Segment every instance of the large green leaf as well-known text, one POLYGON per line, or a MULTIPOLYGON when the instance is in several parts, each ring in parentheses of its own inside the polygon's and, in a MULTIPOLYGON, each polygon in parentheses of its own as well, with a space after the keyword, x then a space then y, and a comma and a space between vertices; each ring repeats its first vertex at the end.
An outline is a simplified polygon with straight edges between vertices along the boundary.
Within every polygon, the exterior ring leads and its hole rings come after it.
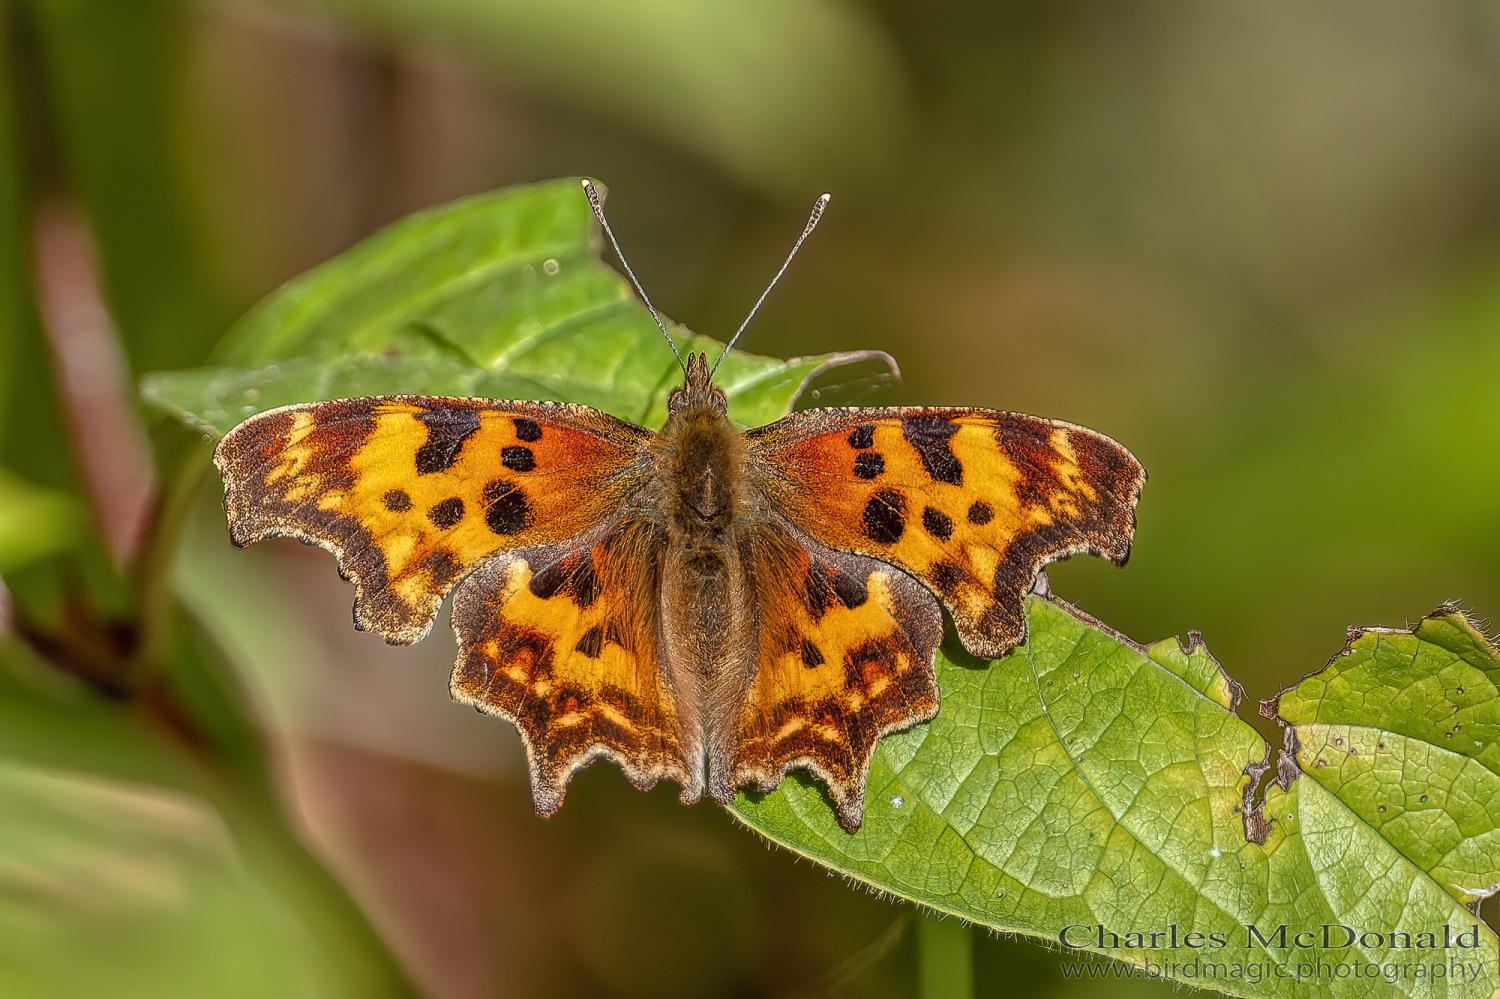
POLYGON ((1444 607, 1411 630, 1367 629, 1354 633, 1345 651, 1328 666, 1267 705, 1291 731, 1297 765, 1340 800, 1366 825, 1461 902, 1474 903, 1500 891, 1500 662, 1492 645, 1462 614, 1444 607))
MULTIPOLYGON (((1497 807, 1491 770, 1432 769, 1407 750, 1409 773, 1384 770, 1389 799, 1418 795, 1438 819, 1437 786, 1454 789, 1449 836, 1424 853, 1406 847, 1427 831, 1383 827, 1361 811, 1377 797, 1347 763, 1345 788, 1284 768, 1285 787, 1272 785, 1246 821, 1245 809, 1265 757, 1264 741, 1232 712, 1239 693, 1199 644, 1139 646, 1049 596, 1028 597, 1029 642, 993 664, 962 665, 939 655, 942 708, 936 720, 882 741, 872 766, 864 827, 852 837, 840 829, 818 784, 793 778, 768 797, 742 796, 731 808, 737 817, 775 842, 874 887, 995 928, 1051 939, 1071 925, 1069 943, 1131 963, 1143 976, 1177 963, 1176 980, 1242 995, 1326 995, 1330 982, 1296 981, 1299 966, 1318 961, 1345 968, 1333 989, 1352 995, 1492 995, 1500 986, 1495 935, 1467 910, 1445 882, 1457 867, 1468 884, 1499 882, 1492 833, 1497 807), (1475 949, 1405 950, 1345 943, 1345 931, 1333 928, 1327 950, 1294 947, 1299 930, 1321 944, 1324 924, 1386 934, 1474 933, 1475 949), (1459 985, 1411 978, 1415 964, 1446 966, 1452 957, 1477 979, 1459 985), (1364 978, 1368 965, 1407 964, 1405 981, 1364 978), (1195 949, 1184 942, 1193 933, 1222 933, 1225 946, 1195 949), (1154 949, 1126 933, 1161 934, 1154 949), (1245 926, 1254 925, 1272 944, 1252 939, 1245 926), (1286 946, 1277 946, 1276 929, 1288 926, 1286 946)), ((1428 691, 1427 708, 1463 685, 1465 736, 1492 745, 1498 718, 1491 650, 1472 629, 1450 617, 1429 627, 1447 640, 1414 665, 1419 636, 1383 657, 1382 683, 1428 691)), ((1326 684, 1353 703, 1374 684, 1356 686, 1336 663, 1326 684)), ((1345 740, 1336 724, 1319 729, 1345 740)))
MULTIPOLYGON (((622 277, 600 262, 589 206, 576 179, 502 190, 412 215, 289 283, 264 301, 233 329, 214 357, 216 367, 151 374, 142 383, 145 400, 210 435, 220 435, 251 414, 292 402, 397 392, 562 400, 585 403, 638 423, 655 426, 665 418, 665 397, 679 378, 675 360, 651 318, 622 277)), ((752 426, 783 416, 802 389, 831 365, 860 360, 869 355, 827 355, 784 361, 735 352, 718 372, 736 420, 752 426)), ((679 349, 715 351, 716 342, 675 328, 679 349)))

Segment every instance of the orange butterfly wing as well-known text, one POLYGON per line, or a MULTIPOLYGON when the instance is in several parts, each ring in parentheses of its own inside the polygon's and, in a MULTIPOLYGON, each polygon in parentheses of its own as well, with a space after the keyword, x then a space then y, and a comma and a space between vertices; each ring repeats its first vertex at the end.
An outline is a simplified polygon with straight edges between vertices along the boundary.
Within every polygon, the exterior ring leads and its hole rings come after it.
POLYGON ((355 625, 406 645, 427 635, 443 596, 481 561, 498 552, 571 538, 616 516, 622 503, 646 482, 648 432, 587 407, 547 403, 394 396, 288 406, 258 415, 235 427, 220 443, 213 456, 226 485, 225 503, 233 543, 241 547, 270 536, 291 536, 333 551, 342 574, 356 583, 355 625))
POLYGON ((813 539, 834 549, 870 556, 904 569, 937 595, 952 614, 962 642, 971 653, 993 659, 1025 640, 1022 601, 1044 563, 1086 551, 1124 565, 1134 529, 1134 508, 1146 475, 1141 465, 1122 445, 1087 429, 1029 416, 978 409, 897 408, 891 409, 804 411, 748 433, 752 479, 773 506, 813 539))
POLYGON ((648 788, 664 776, 680 782, 684 801, 696 800, 702 789, 702 773, 690 773, 682 751, 676 706, 658 665, 658 558, 663 546, 660 527, 644 521, 619 518, 613 526, 577 543, 521 549, 489 561, 461 584, 456 593, 452 621, 461 646, 452 679, 454 698, 515 722, 527 747, 534 804, 539 815, 551 815, 560 805, 571 774, 598 756, 613 758, 637 787, 648 788))
POLYGON ((740 712, 738 740, 730 773, 733 787, 753 785, 769 793, 790 768, 809 769, 826 784, 842 825, 852 833, 861 824, 868 767, 877 741, 886 734, 932 718, 940 706, 932 659, 942 635, 942 617, 934 597, 908 575, 876 560, 827 549, 790 528, 774 526, 753 533, 747 555, 760 614, 758 661, 748 696, 740 712))

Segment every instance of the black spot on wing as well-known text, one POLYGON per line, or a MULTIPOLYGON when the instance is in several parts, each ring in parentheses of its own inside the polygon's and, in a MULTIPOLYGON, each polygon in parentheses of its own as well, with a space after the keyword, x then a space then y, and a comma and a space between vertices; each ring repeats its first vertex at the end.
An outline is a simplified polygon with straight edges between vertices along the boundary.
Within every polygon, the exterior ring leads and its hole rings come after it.
POLYGON ((581 609, 586 609, 594 603, 602 591, 602 585, 594 568, 591 550, 569 554, 534 573, 529 584, 530 591, 540 599, 551 599, 560 595, 568 597, 581 609))
POLYGON ((513 421, 516 438, 527 443, 533 443, 541 439, 542 429, 536 421, 528 418, 515 418, 513 421))
POLYGON ((879 452, 867 451, 857 455, 854 464, 854 473, 857 477, 868 480, 875 478, 885 470, 885 464, 883 456, 879 452))
POLYGON ((535 459, 534 454, 530 448, 517 445, 504 447, 502 451, 502 464, 507 468, 516 472, 531 472, 535 467, 535 459))
POLYGON ((951 450, 951 438, 958 432, 959 426, 947 417, 931 414, 915 414, 902 418, 902 434, 917 452, 929 476, 936 481, 957 485, 962 484, 963 475, 962 466, 951 450))
POLYGON ((576 651, 588 658, 593 659, 600 658, 604 642, 604 631, 602 625, 596 625, 589 629, 580 637, 575 646, 576 651))
POLYGON ((427 410, 415 414, 416 418, 428 428, 428 439, 418 450, 415 457, 416 470, 420 474, 429 474, 447 470, 454 464, 466 439, 479 429, 479 415, 477 410, 469 408, 450 407, 427 410))
POLYGON ((951 537, 954 527, 953 521, 944 513, 930 506, 923 509, 922 522, 925 529, 930 535, 941 541, 946 541, 951 537))
POLYGON ((564 586, 572 569, 576 564, 576 558, 563 557, 534 572, 529 582, 529 589, 534 596, 544 600, 552 599, 564 586))
POLYGON ((854 609, 864 604, 868 598, 868 589, 863 581, 848 573, 833 569, 831 576, 831 585, 840 602, 847 608, 854 609))
POLYGON ((503 491, 496 489, 498 496, 488 504, 485 515, 486 523, 493 533, 500 535, 512 535, 520 532, 529 525, 531 517, 530 509, 523 491, 502 480, 486 485, 486 497, 491 491, 491 486, 505 487, 503 491))
POLYGON ((892 544, 899 540, 904 532, 906 504, 905 498, 900 493, 886 489, 878 492, 869 500, 863 513, 863 524, 865 533, 868 538, 882 544, 892 544))
POLYGON ((392 489, 383 496, 383 503, 388 511, 395 512, 405 512, 410 510, 413 505, 409 495, 404 490, 392 489))
POLYGON ((874 426, 867 424, 863 424, 853 429, 847 439, 850 446, 855 449, 862 450, 873 446, 874 426))
POLYGON ((954 595, 959 585, 965 578, 967 574, 961 567, 951 562, 939 562, 930 569, 930 577, 935 588, 944 595, 950 597, 954 595))
POLYGON ((461 498, 451 497, 434 504, 427 512, 427 517, 434 526, 446 530, 458 524, 464 516, 465 507, 461 498))
POLYGON ((970 523, 982 527, 992 521, 994 514, 993 509, 983 501, 975 501, 968 509, 967 516, 970 523))
POLYGON ((423 560, 423 564, 426 569, 433 584, 439 586, 443 586, 455 579, 462 572, 462 566, 458 559, 449 551, 440 549, 430 552, 423 560))
POLYGON ((825 663, 825 659, 818 647, 810 639, 804 638, 801 643, 800 654, 804 665, 810 668, 814 668, 825 663))
POLYGON ((814 561, 809 567, 804 582, 803 594, 804 604, 813 620, 818 620, 831 608, 838 604, 850 609, 860 607, 868 598, 868 590, 863 581, 824 561, 814 561))

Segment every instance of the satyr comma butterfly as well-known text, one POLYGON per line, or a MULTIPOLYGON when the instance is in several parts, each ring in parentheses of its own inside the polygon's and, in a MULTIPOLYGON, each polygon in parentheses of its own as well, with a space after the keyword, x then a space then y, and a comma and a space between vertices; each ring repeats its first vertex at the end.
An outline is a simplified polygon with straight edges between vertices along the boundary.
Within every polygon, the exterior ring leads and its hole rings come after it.
MULTIPOLYGON (((844 829, 860 827, 868 762, 880 737, 933 717, 940 710, 933 665, 946 606, 967 651, 993 659, 1025 640, 1022 601, 1044 563, 1083 552, 1125 563, 1144 469, 1124 447, 1088 429, 1023 415, 962 407, 808 410, 742 433, 731 424, 705 355, 688 355, 664 425, 656 434, 582 405, 398 395, 295 405, 256 415, 229 432, 216 451, 232 538, 238 547, 272 536, 292 536, 328 548, 356 589, 356 625, 404 645, 427 635, 443 597, 457 586, 451 619, 460 647, 451 685, 455 698, 516 723, 526 744, 535 810, 546 816, 560 807, 570 775, 597 757, 611 758, 639 788, 668 777, 682 786, 681 799, 729 801, 740 786, 771 791, 791 768, 808 769, 825 783, 844 829)), ((584 182, 596 216, 609 234, 597 194, 584 182)), ((801 238, 817 223, 824 196, 801 238)))

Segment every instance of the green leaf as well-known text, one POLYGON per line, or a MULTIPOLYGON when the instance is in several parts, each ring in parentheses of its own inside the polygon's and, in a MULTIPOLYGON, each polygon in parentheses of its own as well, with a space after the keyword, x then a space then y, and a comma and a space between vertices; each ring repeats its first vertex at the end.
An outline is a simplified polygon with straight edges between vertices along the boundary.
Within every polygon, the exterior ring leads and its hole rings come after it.
POLYGON ((1365 629, 1357 632, 1333 663, 1278 697, 1278 718, 1295 735, 1295 759, 1301 769, 1346 806, 1357 819, 1461 902, 1474 903, 1500 891, 1500 662, 1494 647, 1464 615, 1449 606, 1422 620, 1414 630, 1365 629))
MULTIPOLYGON (((215 367, 152 374, 142 381, 145 401, 210 436, 219 436, 248 416, 288 403, 375 394, 406 393, 559 400, 584 403, 649 427, 665 419, 665 398, 680 378, 675 360, 651 318, 623 278, 601 262, 588 204, 576 179, 513 188, 452 203, 399 221, 270 295, 235 326, 214 356, 215 367)), ((717 378, 729 397, 731 417, 750 426, 784 416, 805 386, 831 366, 865 360, 870 353, 829 355, 784 361, 736 352, 726 358, 717 378)), ((674 327, 678 349, 717 352, 719 343, 674 327)))
MULTIPOLYGON (((1230 710, 1238 694, 1196 641, 1187 650, 1137 645, 1051 597, 1028 597, 1029 642, 998 661, 971 667, 938 657, 942 709, 935 720, 883 740, 872 763, 864 827, 852 837, 840 829, 819 785, 795 776, 768 796, 741 796, 730 808, 745 824, 787 848, 873 887, 1002 930, 1051 939, 1073 925, 1069 942, 1149 970, 1198 959, 1224 965, 1223 973, 1179 981, 1242 995, 1325 995, 1329 983, 1295 982, 1298 965, 1314 958, 1332 964, 1446 963, 1456 954, 1479 980, 1449 994, 1490 995, 1498 989, 1496 939, 1439 880, 1448 874, 1435 858, 1406 855, 1338 793, 1289 769, 1285 787, 1272 785, 1247 824, 1244 809, 1267 752, 1263 740, 1230 710), (1395 950, 1345 943, 1343 930, 1334 930, 1327 950, 1294 947, 1297 931, 1321 935, 1323 924, 1352 926, 1363 932, 1418 934, 1473 931, 1478 947, 1470 950, 1395 950), (1182 943, 1190 932, 1223 934, 1224 946, 1195 950, 1182 943), (1291 982, 1265 969, 1266 960, 1290 968, 1291 982), (1273 940, 1266 946, 1248 936, 1247 924, 1273 940), (1273 935, 1285 923, 1287 946, 1273 935), (1174 925, 1178 948, 1167 948, 1174 925), (1247 827, 1264 841, 1247 841, 1247 827)), ((1449 645, 1465 649, 1439 671, 1453 689, 1467 683, 1463 711, 1494 712, 1494 685, 1481 683, 1474 662, 1494 663, 1482 639, 1447 622, 1449 645)), ((1374 996, 1421 993, 1428 984, 1361 979, 1349 995, 1374 996)), ((1410 684, 1424 672, 1409 656, 1388 661, 1410 684)), ((1465 729, 1491 747, 1494 735, 1475 716, 1465 729)), ((1497 812, 1492 796, 1469 809, 1468 818, 1497 812)))

